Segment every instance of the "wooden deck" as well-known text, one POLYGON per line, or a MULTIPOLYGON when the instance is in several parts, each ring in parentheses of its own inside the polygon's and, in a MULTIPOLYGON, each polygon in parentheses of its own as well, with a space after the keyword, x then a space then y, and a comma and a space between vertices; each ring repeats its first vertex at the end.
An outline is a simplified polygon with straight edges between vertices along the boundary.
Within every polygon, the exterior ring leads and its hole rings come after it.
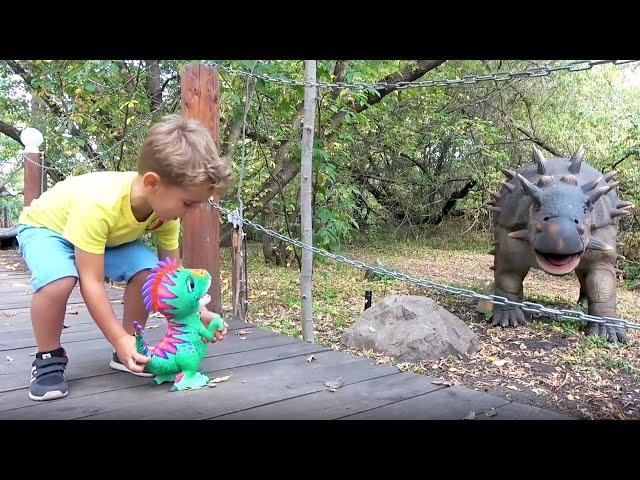
MULTIPOLYGON (((230 380, 197 391, 169 392, 170 384, 155 385, 151 379, 138 377, 109 369, 112 349, 91 318, 77 290, 71 295, 62 338, 70 360, 67 371, 70 392, 67 398, 46 402, 33 402, 27 396, 29 374, 35 350, 29 315, 30 296, 29 275, 20 269, 20 258, 17 252, 4 250, 0 255, 0 419, 339 419, 460 419, 472 417, 485 420, 526 419, 569 419, 559 414, 512 402, 469 389, 433 384, 430 377, 400 371, 390 365, 376 365, 374 361, 331 350, 245 323, 229 320, 230 332, 224 341, 210 346, 200 369, 211 378, 231 375, 230 380), (332 393, 325 384, 342 378, 343 385, 332 393)), ((152 317, 148 324, 149 341, 154 342, 164 335, 164 324, 161 319, 152 317)), ((107 286, 107 292, 118 315, 122 313, 122 290, 107 286)))

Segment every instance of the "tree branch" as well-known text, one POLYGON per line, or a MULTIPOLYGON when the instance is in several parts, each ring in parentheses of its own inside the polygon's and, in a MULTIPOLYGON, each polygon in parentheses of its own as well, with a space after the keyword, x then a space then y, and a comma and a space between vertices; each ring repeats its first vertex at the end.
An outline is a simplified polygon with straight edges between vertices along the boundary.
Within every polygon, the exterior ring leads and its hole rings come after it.
POLYGON ((9 124, 1 120, 0 121, 0 133, 8 136, 13 139, 17 142, 24 146, 20 138, 20 132, 16 128, 9 124))

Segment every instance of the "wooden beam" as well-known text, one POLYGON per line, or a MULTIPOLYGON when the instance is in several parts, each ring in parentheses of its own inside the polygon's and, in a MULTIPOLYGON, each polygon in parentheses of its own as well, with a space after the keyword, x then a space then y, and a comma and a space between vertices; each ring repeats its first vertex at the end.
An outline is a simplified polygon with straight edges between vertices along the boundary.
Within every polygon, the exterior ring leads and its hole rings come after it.
MULTIPOLYGON (((301 218, 301 239, 304 244, 313 245, 312 218, 313 214, 312 209, 312 156, 314 133, 316 102, 316 86, 305 86, 304 103, 304 119, 302 137, 300 202, 301 218)), ((303 339, 312 343, 314 342, 314 328, 312 312, 312 287, 313 253, 307 249, 302 250, 302 263, 300 276, 301 292, 301 315, 303 339)), ((316 82, 316 60, 305 60, 305 82, 316 82)))
MULTIPOLYGON (((212 282, 209 292, 212 300, 208 307, 212 312, 221 313, 220 254, 219 238, 220 234, 219 212, 206 202, 188 213, 183 220, 182 258, 184 265, 188 268, 202 268, 210 272, 212 276, 212 282)), ((200 64, 190 64, 185 66, 181 74, 181 109, 183 118, 198 120, 208 128, 217 148, 219 148, 219 106, 220 97, 219 90, 220 84, 217 70, 200 64)), ((220 201, 219 196, 213 196, 216 202, 220 201)))
POLYGON ((43 178, 42 157, 40 153, 26 153, 24 161, 24 206, 29 206, 33 200, 39 197, 42 193, 43 178))

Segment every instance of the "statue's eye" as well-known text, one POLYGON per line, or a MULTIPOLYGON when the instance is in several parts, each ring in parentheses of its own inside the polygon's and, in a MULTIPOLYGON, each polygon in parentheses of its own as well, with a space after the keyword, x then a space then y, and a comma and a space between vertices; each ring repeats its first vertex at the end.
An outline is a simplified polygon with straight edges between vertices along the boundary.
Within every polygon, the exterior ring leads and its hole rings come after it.
POLYGON ((189 292, 192 292, 194 290, 195 286, 195 282, 194 282, 193 278, 190 277, 187 282, 187 288, 189 292))

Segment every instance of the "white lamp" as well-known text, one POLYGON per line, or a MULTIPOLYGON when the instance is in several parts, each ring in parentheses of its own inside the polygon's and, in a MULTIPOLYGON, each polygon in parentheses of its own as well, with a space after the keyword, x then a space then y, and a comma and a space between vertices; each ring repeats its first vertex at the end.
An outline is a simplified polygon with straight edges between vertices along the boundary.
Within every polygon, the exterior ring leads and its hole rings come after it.
POLYGON ((24 153, 39 153, 39 147, 43 142, 43 137, 42 133, 38 130, 34 128, 25 128, 21 133, 20 138, 24 146, 24 153))

